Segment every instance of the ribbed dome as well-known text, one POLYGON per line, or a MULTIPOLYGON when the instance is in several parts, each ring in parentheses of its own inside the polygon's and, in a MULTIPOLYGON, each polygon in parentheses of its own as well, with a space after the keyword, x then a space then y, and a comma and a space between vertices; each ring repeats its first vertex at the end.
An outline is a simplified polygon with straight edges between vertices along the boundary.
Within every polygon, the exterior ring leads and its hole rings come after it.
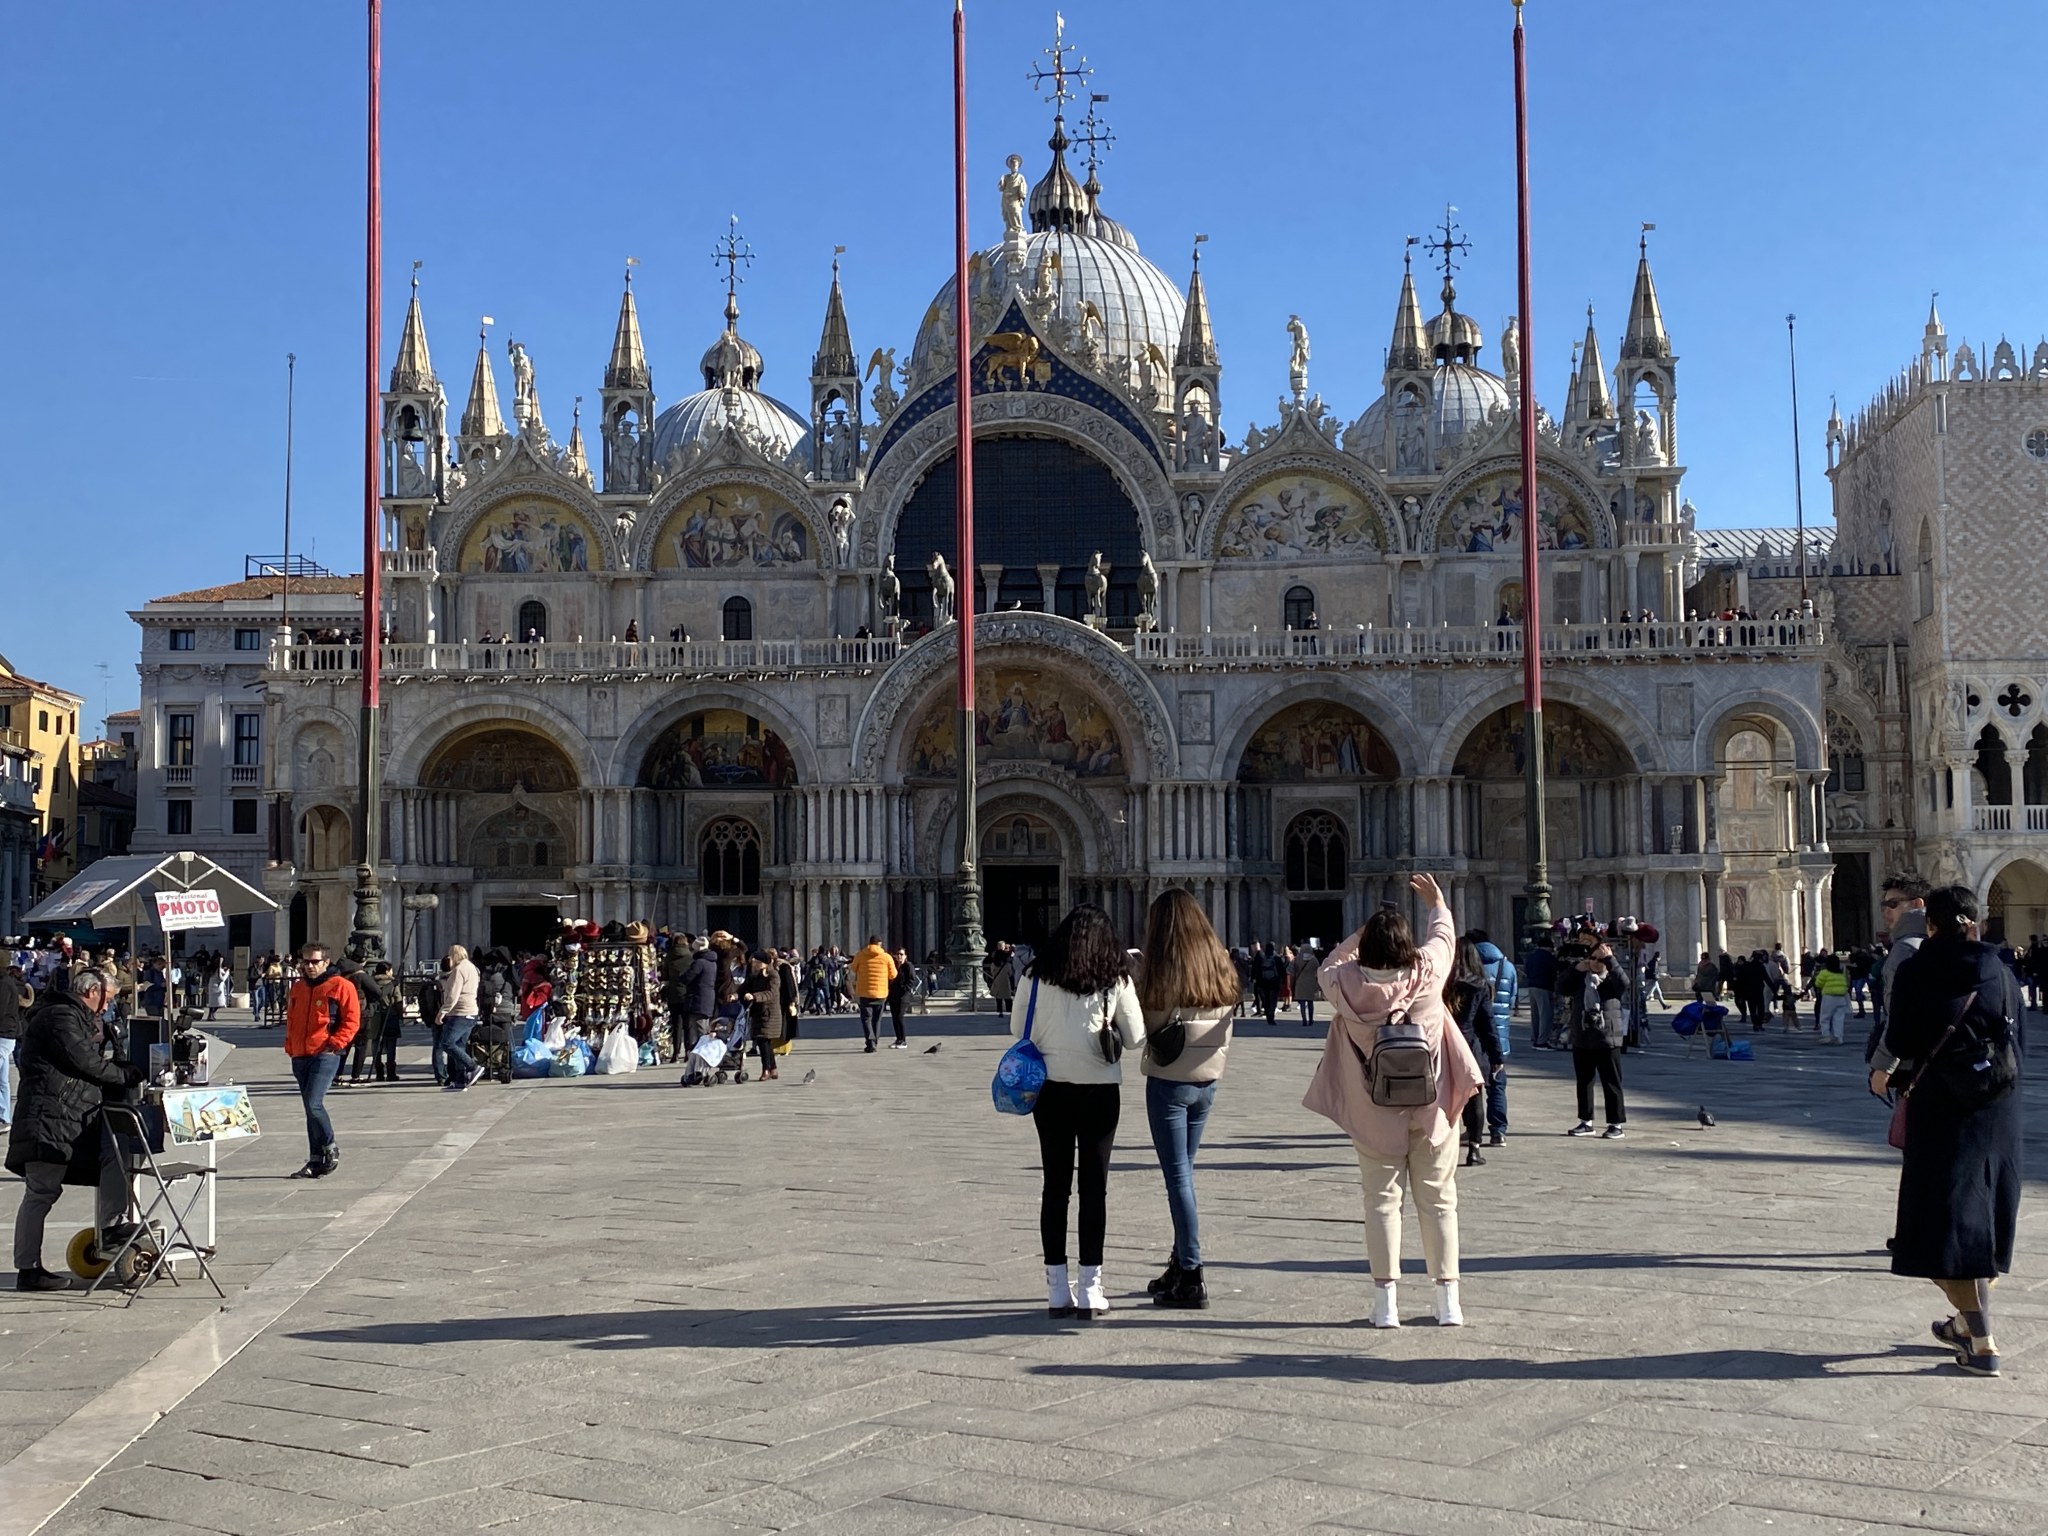
MULTIPOLYGON (((1437 442, 1446 448, 1469 432, 1480 430, 1490 412, 1510 410, 1512 404, 1504 380, 1478 367, 1458 362, 1437 366, 1431 380, 1431 416, 1437 442)), ((1387 403, 1384 394, 1368 407, 1346 438, 1375 445, 1384 441, 1387 403)))
MULTIPOLYGON (((1101 348, 1106 359, 1140 359, 1148 343, 1157 345, 1165 359, 1175 356, 1186 303, 1177 285, 1142 256, 1119 225, 1123 241, 1057 231, 1035 232, 1026 237, 1025 264, 1014 280, 1029 293, 1045 252, 1057 252, 1060 270, 1058 314, 1078 326, 1085 302, 1092 302, 1102 319, 1101 348)), ((951 319, 954 313, 953 282, 949 278, 935 297, 913 351, 913 371, 947 373, 952 367, 951 319)), ((974 285, 974 297, 1005 292, 1013 278, 1002 246, 980 253, 974 285)))
MULTIPOLYGON (((717 436, 726 420, 728 391, 722 389, 707 389, 682 399, 659 413, 654 424, 653 459, 664 464, 675 450, 690 443, 717 436)), ((808 459, 810 424, 789 406, 753 390, 735 388, 731 393, 742 421, 765 442, 783 442, 786 455, 808 459)))

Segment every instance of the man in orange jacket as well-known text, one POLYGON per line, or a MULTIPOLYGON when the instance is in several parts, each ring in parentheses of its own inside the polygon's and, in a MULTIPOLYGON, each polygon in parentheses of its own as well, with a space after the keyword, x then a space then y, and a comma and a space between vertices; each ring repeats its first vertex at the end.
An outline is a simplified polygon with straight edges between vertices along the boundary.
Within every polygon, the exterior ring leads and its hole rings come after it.
POLYGON ((881 943, 880 935, 873 935, 852 961, 856 999, 865 1039, 864 1052, 876 1052, 880 1024, 890 984, 897 975, 896 963, 881 943))
POLYGON ((324 1100, 337 1075, 343 1055, 360 1027, 360 1001, 354 982, 330 969, 328 950, 314 942, 303 947, 299 955, 299 979, 292 985, 287 1000, 285 1046, 304 1105, 309 1142, 309 1161, 291 1178, 320 1178, 334 1171, 338 1163, 338 1149, 324 1100))

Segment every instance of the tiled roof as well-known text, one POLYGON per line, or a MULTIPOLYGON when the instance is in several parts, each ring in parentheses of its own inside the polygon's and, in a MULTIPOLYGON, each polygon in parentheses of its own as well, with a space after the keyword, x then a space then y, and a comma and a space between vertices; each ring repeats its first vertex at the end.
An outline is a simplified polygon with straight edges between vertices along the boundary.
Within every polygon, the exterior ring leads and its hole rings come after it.
MULTIPOLYGON (((1775 559, 1796 560, 1798 529, 1789 526, 1753 528, 1706 528, 1695 530, 1700 559, 1709 563, 1751 562, 1765 546, 1775 559)), ((1832 524, 1809 524, 1805 531, 1810 563, 1827 555, 1834 545, 1835 529, 1832 524)))
POLYGON ((24 675, 9 669, 0 672, 0 687, 18 685, 34 691, 82 702, 84 697, 57 686, 24 675))
MULTIPOLYGON (((280 595, 286 585, 283 577, 258 577, 218 586, 193 590, 152 599, 151 604, 204 604, 261 601, 280 595)), ((304 595, 362 595, 363 583, 360 575, 294 578, 290 584, 292 593, 304 595)))

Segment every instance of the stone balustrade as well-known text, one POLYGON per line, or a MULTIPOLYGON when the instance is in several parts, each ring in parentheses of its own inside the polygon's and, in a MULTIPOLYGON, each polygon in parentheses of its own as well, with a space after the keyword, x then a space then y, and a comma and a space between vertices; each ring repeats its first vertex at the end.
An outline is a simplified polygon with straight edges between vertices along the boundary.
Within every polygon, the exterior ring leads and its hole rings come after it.
MULTIPOLYGON (((1142 663, 1164 667, 1397 664, 1460 660, 1477 662, 1519 660, 1525 651, 1525 631, 1521 625, 1419 627, 1249 631, 1244 633, 1138 633, 1133 640, 1134 657, 1142 663)), ((1790 619, 1544 625, 1542 654, 1557 661, 1689 658, 1769 658, 1818 653, 1824 640, 1818 619, 1790 619)))

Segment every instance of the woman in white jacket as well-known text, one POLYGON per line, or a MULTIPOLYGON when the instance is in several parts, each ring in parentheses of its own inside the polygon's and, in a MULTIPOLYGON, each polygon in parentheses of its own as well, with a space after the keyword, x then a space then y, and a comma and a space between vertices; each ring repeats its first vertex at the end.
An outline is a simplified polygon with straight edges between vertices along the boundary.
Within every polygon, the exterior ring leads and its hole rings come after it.
POLYGON ((1012 1009, 1011 1035, 1021 1038, 1029 1021, 1030 1037, 1045 1059, 1048 1076, 1033 1113, 1040 1143, 1043 1175, 1040 1224, 1050 1316, 1100 1319, 1110 1310, 1101 1272, 1105 1232, 1108 1169, 1120 1111, 1121 1055, 1142 1047, 1146 1033, 1125 949, 1103 909, 1086 903, 1072 910, 1036 955, 1026 975, 1020 978, 1012 1009), (1068 1204, 1078 1168, 1080 1196, 1078 1270, 1070 1277, 1067 1253, 1068 1204))

